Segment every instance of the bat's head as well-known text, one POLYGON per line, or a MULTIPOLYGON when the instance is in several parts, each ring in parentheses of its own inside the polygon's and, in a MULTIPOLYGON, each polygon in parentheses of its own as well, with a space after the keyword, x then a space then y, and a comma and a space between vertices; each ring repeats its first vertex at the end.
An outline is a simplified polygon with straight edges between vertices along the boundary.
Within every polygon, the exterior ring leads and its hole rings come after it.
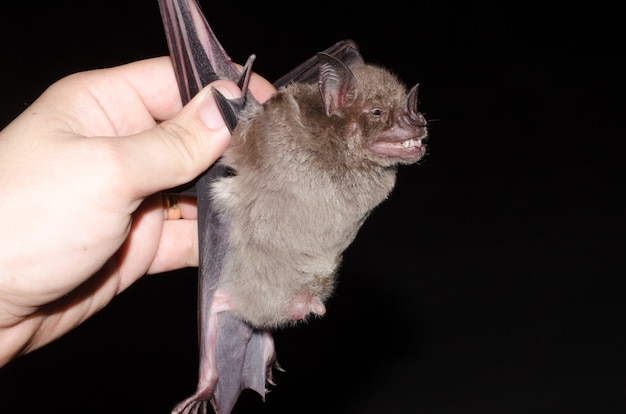
POLYGON ((426 147, 423 141, 427 138, 426 118, 418 111, 417 102, 418 84, 409 90, 388 70, 373 65, 359 64, 349 67, 341 61, 329 55, 319 54, 320 64, 319 86, 326 115, 330 117, 337 116, 343 120, 342 125, 345 139, 352 140, 349 144, 358 155, 381 166, 415 163, 425 155, 426 147))

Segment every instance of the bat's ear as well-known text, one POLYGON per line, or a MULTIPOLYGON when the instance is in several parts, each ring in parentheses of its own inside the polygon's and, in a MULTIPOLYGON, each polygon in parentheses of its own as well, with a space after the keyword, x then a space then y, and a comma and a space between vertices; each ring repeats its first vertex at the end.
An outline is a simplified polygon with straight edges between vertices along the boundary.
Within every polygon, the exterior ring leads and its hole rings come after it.
POLYGON ((327 115, 341 115, 343 109, 350 106, 356 98, 357 90, 357 83, 354 75, 347 65, 340 60, 326 53, 318 53, 317 56, 320 62, 319 75, 319 87, 324 107, 327 115))

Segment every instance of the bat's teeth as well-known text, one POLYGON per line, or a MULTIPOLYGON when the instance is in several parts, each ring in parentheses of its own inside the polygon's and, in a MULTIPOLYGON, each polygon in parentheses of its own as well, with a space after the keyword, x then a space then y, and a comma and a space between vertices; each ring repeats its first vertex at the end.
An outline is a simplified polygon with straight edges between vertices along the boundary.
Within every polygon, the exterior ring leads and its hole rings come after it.
POLYGON ((419 139, 417 140, 413 139, 410 139, 406 140, 401 143, 402 147, 407 148, 409 148, 417 146, 421 146, 421 140, 419 139))

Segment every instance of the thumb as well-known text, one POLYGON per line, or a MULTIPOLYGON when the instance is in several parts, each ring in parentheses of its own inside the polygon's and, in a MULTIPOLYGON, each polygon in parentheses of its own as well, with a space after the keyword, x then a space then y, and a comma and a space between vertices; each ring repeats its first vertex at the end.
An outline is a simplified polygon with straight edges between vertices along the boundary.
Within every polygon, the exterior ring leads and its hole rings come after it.
POLYGON ((162 190, 182 185, 194 179, 211 166, 221 155, 230 142, 230 133, 225 125, 210 88, 216 88, 227 98, 241 97, 241 92, 235 84, 228 81, 221 80, 212 83, 199 92, 176 116, 151 129, 118 141, 130 148, 124 148, 125 154, 133 154, 132 171, 127 176, 131 181, 128 187, 136 190, 135 196, 144 197, 162 190))

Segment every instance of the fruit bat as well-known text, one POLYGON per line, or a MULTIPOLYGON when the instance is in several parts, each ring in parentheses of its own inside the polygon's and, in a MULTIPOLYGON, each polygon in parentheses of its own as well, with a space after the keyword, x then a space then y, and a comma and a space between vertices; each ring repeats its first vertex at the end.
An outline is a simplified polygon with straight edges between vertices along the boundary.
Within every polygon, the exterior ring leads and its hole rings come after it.
POLYGON ((199 265, 199 380, 195 393, 174 408, 173 413, 206 413, 209 403, 216 413, 229 414, 243 389, 252 389, 264 398, 266 382, 272 384, 272 369, 278 369, 271 330, 325 313, 325 302, 333 292, 335 277, 342 255, 371 211, 388 196, 394 186, 398 165, 417 163, 425 154, 426 120, 417 107, 417 85, 409 90, 387 69, 365 63, 354 41, 344 40, 319 53, 274 82, 278 92, 261 105, 247 89, 253 54, 242 70, 232 62, 216 38, 195 0, 159 0, 168 45, 177 77, 183 103, 187 102, 202 88, 218 78, 236 81, 244 93, 242 98, 229 100, 214 90, 214 95, 224 119, 232 134, 231 143, 217 163, 188 186, 171 190, 177 192, 194 190, 197 196, 200 258, 199 265))

